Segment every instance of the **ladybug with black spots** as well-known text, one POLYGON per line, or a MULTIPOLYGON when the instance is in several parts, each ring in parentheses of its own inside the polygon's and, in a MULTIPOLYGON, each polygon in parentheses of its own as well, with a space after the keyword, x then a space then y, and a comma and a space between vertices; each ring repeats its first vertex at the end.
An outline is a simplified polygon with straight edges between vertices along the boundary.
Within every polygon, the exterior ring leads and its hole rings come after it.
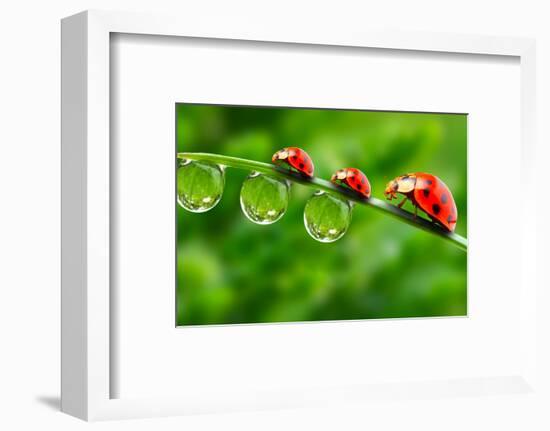
POLYGON ((425 212, 431 219, 442 226, 450 232, 454 231, 456 226, 458 214, 455 202, 451 192, 444 182, 436 176, 426 173, 412 173, 397 177, 388 183, 384 193, 387 199, 391 200, 397 198, 397 192, 406 197, 397 205, 400 209, 409 198, 415 208, 415 216, 418 208, 425 212))
POLYGON ((371 187, 367 177, 363 172, 355 168, 346 168, 336 171, 331 178, 331 182, 341 187, 348 188, 365 198, 370 198, 371 194, 371 187))
POLYGON ((276 152, 272 158, 272 162, 276 164, 285 166, 309 178, 312 178, 314 173, 314 165, 309 155, 303 150, 297 147, 286 147, 276 152))

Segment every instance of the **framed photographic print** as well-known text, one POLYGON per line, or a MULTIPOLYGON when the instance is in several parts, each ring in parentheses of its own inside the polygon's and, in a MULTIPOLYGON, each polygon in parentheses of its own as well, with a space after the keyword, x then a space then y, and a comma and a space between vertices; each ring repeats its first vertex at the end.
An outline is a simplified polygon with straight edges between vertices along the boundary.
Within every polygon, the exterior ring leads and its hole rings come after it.
POLYGON ((84 12, 62 21, 62 264, 62 411, 89 420, 325 405, 341 401, 438 399, 493 394, 538 394, 539 382, 536 366, 536 252, 534 142, 534 43, 527 39, 386 32, 345 33, 336 31, 317 34, 291 29, 201 25, 192 19, 109 12, 84 12), (525 198, 515 206, 519 229, 510 230, 498 207, 520 193, 525 198), (505 230, 507 247, 501 245, 505 230))

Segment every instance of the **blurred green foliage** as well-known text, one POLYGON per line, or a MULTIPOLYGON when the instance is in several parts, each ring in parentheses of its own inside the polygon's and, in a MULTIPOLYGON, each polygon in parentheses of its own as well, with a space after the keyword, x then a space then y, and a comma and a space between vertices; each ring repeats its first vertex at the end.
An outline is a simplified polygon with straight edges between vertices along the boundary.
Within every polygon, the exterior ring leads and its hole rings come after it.
MULTIPOLYGON (((304 229, 303 209, 313 190, 294 183, 286 214, 275 224, 262 226, 252 223, 242 214, 239 202, 240 187, 249 172, 227 168, 224 194, 219 204, 207 213, 193 214, 177 206, 177 325, 189 325, 437 316, 465 315, 467 310, 467 254, 445 241, 363 206, 354 208, 350 228, 343 238, 333 243, 321 243, 313 240, 304 229)), ((268 162, 275 151, 286 146, 298 146, 307 151, 315 163, 315 176, 327 178, 340 167, 357 167, 368 175, 375 196, 382 199, 386 183, 394 177, 407 172, 428 172, 439 176, 450 188, 457 204, 459 215, 456 232, 466 237, 467 229, 467 115, 224 106, 177 104, 177 151, 209 152, 268 162)), ((403 209, 413 210, 409 202, 403 209)))

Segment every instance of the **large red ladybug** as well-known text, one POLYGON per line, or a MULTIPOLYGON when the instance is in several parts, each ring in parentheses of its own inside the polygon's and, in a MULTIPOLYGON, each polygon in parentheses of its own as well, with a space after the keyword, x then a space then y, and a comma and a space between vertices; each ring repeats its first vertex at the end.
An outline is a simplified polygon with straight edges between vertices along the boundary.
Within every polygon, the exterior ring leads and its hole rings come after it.
POLYGON ((349 188, 366 198, 369 198, 371 195, 371 187, 367 177, 363 172, 358 169, 354 168, 345 168, 337 171, 332 175, 331 180, 334 184, 345 187, 349 188))
POLYGON ((387 199, 391 200, 397 198, 396 194, 400 193, 405 196, 404 200, 397 205, 401 208, 406 201, 410 199, 415 208, 415 216, 418 207, 424 211, 433 220, 437 222, 449 231, 454 231, 457 223, 457 208, 453 197, 449 189, 442 180, 433 175, 425 173, 413 173, 397 177, 388 183, 384 193, 387 199))
POLYGON ((287 147, 280 150, 275 153, 272 158, 272 162, 281 165, 285 165, 309 178, 313 178, 314 167, 313 163, 309 155, 302 149, 295 147, 287 147))

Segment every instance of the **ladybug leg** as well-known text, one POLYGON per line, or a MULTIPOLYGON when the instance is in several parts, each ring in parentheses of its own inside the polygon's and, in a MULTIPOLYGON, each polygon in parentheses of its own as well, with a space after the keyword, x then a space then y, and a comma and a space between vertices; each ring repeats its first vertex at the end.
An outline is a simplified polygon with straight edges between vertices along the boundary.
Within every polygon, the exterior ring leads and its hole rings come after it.
POLYGON ((405 196, 403 200, 397 205, 399 208, 403 208, 402 207, 406 202, 408 198, 408 197, 405 196))

